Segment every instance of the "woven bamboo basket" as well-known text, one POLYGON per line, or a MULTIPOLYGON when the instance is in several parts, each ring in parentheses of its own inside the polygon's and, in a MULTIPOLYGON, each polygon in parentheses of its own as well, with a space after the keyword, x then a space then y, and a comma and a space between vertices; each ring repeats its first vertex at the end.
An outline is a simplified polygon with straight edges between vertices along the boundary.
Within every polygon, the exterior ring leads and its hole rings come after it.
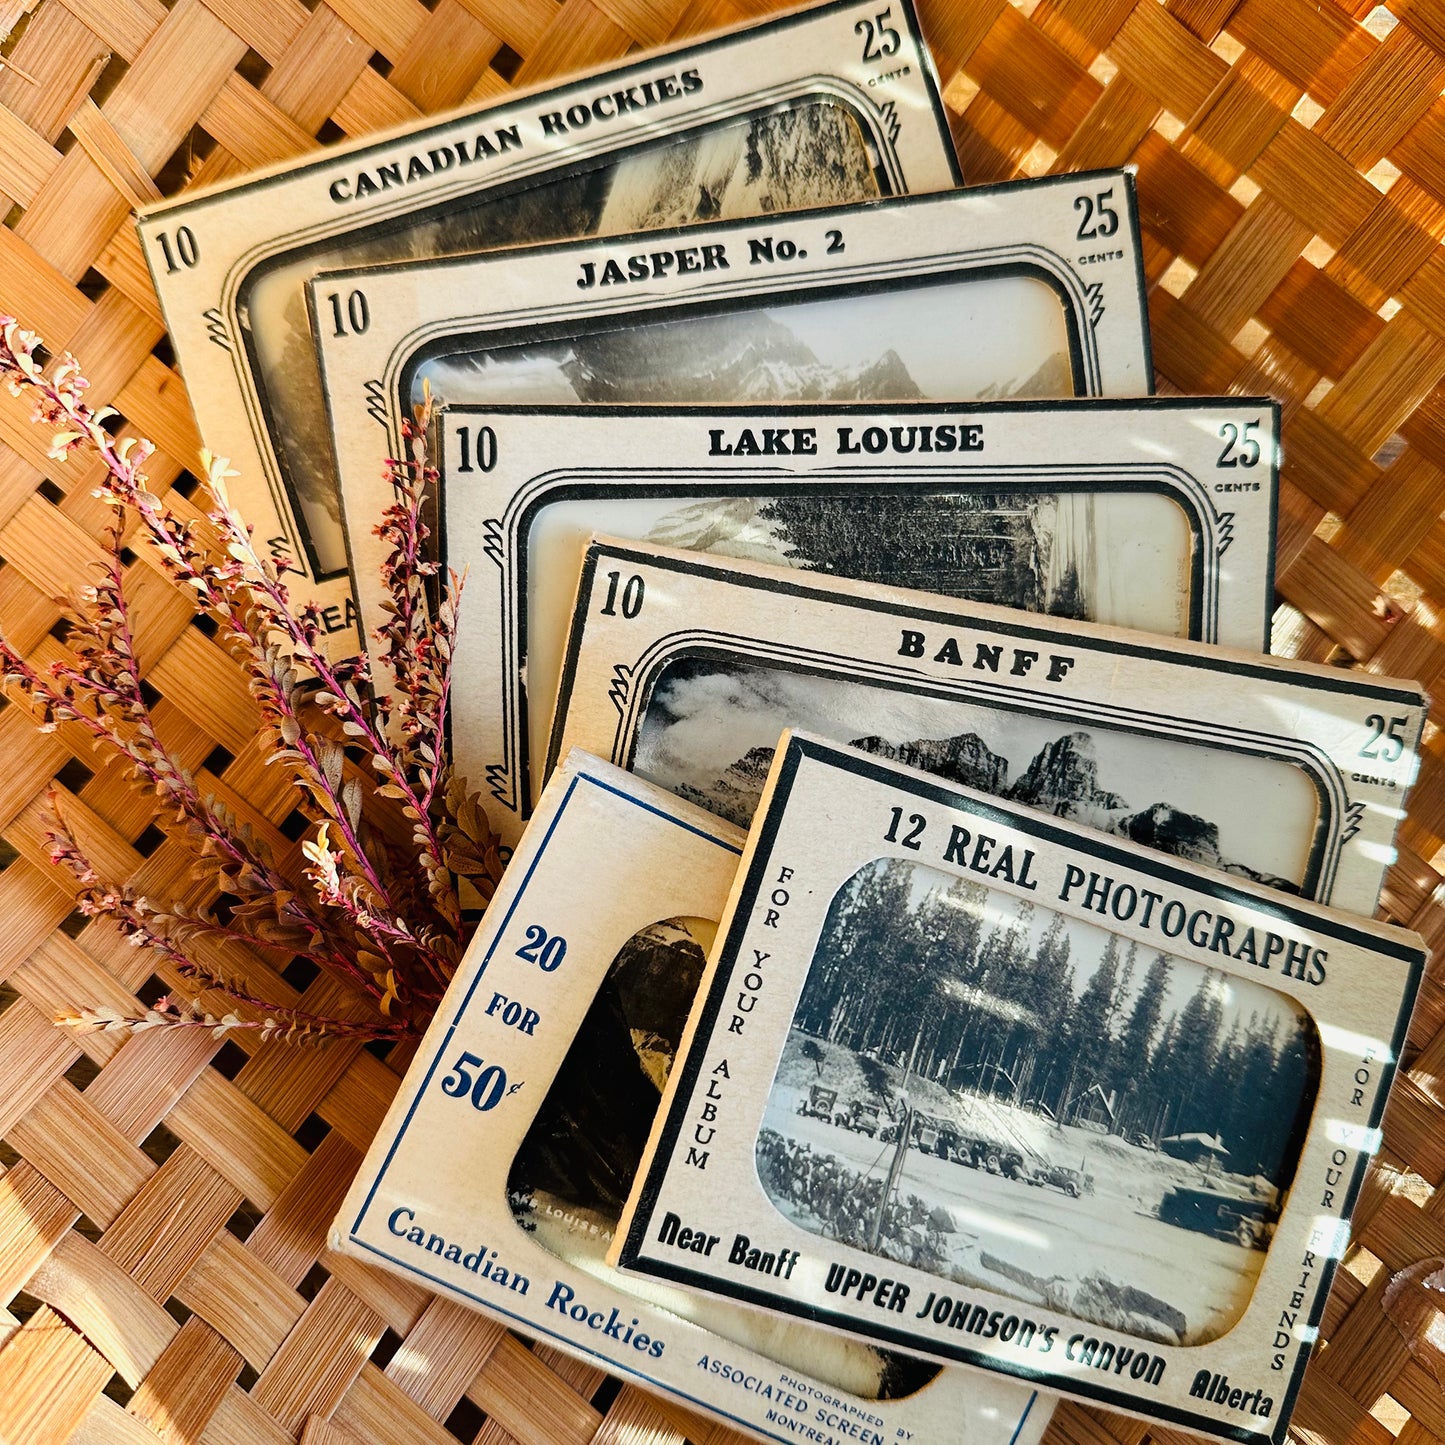
MULTIPOLYGON (((115 772, 68 734, 41 735, 16 705, 0 711, 0 1435, 6 1445, 151 1442, 478 1445, 728 1445, 741 1437, 324 1248, 324 1231, 398 1080, 385 1061, 362 1049, 297 1050, 187 1036, 69 1036, 50 1022, 58 1007, 80 1001, 131 1009, 154 988, 153 962, 77 912, 68 881, 47 864, 39 805, 53 781, 107 873, 178 892, 187 863, 115 772)), ((1276 650, 1436 683, 1445 653, 1445 0, 1358 0, 925 0, 921 9, 970 181, 1136 163, 1161 391, 1274 393, 1285 403, 1276 650)), ((83 360, 96 392, 160 445, 153 485, 183 485, 199 442, 130 221, 134 204, 365 132, 749 17, 762 0, 0 0, 7 68, 0 72, 0 306, 83 360)), ((1417 1009, 1408 1058, 1296 1415, 1296 1433, 1339 1445, 1428 1445, 1445 1434, 1443 1321, 1405 1271, 1445 1249, 1445 948, 1417 1009)), ((60 648, 56 597, 82 580, 106 517, 83 465, 51 463, 23 405, 0 396, 0 625, 36 661, 60 648)), ((254 728, 240 673, 143 558, 129 567, 148 619, 142 645, 161 720, 186 762, 281 825, 293 802, 246 748, 254 728)), ((1445 946, 1445 740, 1431 729, 1384 910, 1445 946)), ((1170 1434, 1103 1411, 1061 1406, 1049 1445, 1134 1445, 1170 1434)))

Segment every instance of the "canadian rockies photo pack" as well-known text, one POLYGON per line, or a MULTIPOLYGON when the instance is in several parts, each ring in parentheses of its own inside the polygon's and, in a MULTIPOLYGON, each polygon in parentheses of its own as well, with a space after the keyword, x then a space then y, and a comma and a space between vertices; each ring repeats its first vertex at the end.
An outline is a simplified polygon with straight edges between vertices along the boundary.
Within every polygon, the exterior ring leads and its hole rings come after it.
MULTIPOLYGON (((887 92, 868 85, 879 68, 864 58, 859 26, 872 25, 878 7, 836 0, 511 101, 416 125, 279 168, 207 195, 165 202, 143 213, 140 236, 204 439, 236 467, 235 498, 272 556, 287 556, 310 583, 340 648, 357 645, 340 501, 305 285, 315 275, 345 267, 468 254, 523 242, 675 226, 686 222, 952 188, 960 179, 945 115, 911 0, 890 5, 887 92)), ((365 292, 321 293, 322 331, 364 333, 374 324, 365 292)))
POLYGON ((1206 871, 807 735, 785 734, 610 1260, 628 1271, 792 1315, 856 1337, 969 1364, 1225 1439, 1281 1442, 1368 1160, 1426 956, 1414 935, 1206 871))
POLYGON ((824 1336, 802 1324, 623 1276, 605 1263, 734 875, 743 840, 741 831, 580 751, 556 770, 525 839, 336 1218, 331 1245, 489 1310, 535 1334, 776 1441, 791 1441, 803 1422, 862 1438, 937 1440, 961 1429, 975 1445, 1035 1445, 1052 1412, 1052 1399, 1030 1387, 920 1360, 864 1341, 824 1336))

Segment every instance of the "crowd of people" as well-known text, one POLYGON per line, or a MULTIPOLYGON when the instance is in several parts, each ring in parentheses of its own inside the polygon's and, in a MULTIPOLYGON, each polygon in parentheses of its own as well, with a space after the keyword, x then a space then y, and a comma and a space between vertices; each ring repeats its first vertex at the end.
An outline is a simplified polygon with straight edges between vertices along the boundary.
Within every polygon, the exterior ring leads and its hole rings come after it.
POLYGON ((802 1228, 879 1255, 936 1272, 950 1257, 945 1235, 955 1227, 951 1218, 943 1208, 930 1208, 917 1194, 882 1202, 891 1150, 886 1151, 876 1173, 864 1173, 845 1164, 835 1156, 766 1128, 759 1133, 756 1157, 760 1180, 772 1201, 788 1208, 802 1228), (877 1244, 871 1241, 877 1223, 877 1244))

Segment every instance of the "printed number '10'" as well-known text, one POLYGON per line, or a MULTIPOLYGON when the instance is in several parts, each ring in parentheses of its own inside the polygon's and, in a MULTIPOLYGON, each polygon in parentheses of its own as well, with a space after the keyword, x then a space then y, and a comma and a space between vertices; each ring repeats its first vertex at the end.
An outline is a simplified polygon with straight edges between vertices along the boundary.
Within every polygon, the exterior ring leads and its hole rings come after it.
MULTIPOLYGON (((638 615, 642 607, 645 595, 645 582, 641 576, 634 574, 621 587, 621 615, 630 620, 638 615)), ((607 596, 600 615, 616 616, 620 579, 620 572, 614 571, 607 574, 608 586, 607 596)))
POLYGON ((854 27, 855 34, 862 34, 864 38, 862 58, 865 62, 883 59, 894 55, 900 50, 902 43, 901 35, 887 23, 891 10, 891 4, 871 20, 864 19, 857 22, 854 27))
POLYGON ((1073 203, 1074 210, 1083 212, 1077 232, 1077 240, 1087 240, 1112 237, 1118 231, 1119 215, 1110 205, 1113 197, 1113 187, 1103 192, 1094 197, 1077 195, 1073 203))
POLYGON ((475 468, 473 464, 473 447, 470 427, 460 427, 457 434, 460 454, 459 473, 468 473, 478 470, 486 474, 495 468, 497 457, 497 438, 492 426, 481 426, 477 432, 475 452, 475 468))
POLYGON ((506 1091, 507 1077, 504 1069, 496 1065, 484 1065, 484 1059, 465 1051, 456 1060, 451 1071, 441 1082, 442 1091, 450 1097, 459 1098, 470 1096, 472 1106, 481 1111, 491 1110, 500 1102, 506 1091), (472 1068, 481 1068, 475 1079, 471 1072, 472 1068))
POLYGON ((174 273, 182 267, 191 268, 197 264, 199 257, 198 246, 193 233, 188 226, 180 226, 175 233, 174 246, 169 236, 165 233, 158 233, 157 241, 165 260, 168 274, 174 273))
POLYGON ((1258 418, 1239 425, 1227 421, 1220 426, 1219 435, 1226 443, 1217 460, 1217 467, 1238 467, 1251 468, 1257 465, 1261 458, 1261 447, 1255 435, 1260 423, 1258 418))
POLYGON ((345 337, 349 333, 355 335, 363 334, 369 326, 369 306, 365 294, 359 290, 353 290, 348 297, 344 311, 339 293, 328 293, 327 298, 332 310, 335 337, 345 337))
POLYGON ((1402 757, 1404 749, 1403 730, 1408 722, 1406 716, 1393 716, 1387 721, 1382 714, 1370 714, 1365 721, 1371 729, 1371 735, 1365 746, 1361 748, 1358 755, 1363 758, 1394 762, 1402 757))
POLYGON ((527 941, 517 952, 516 956, 525 961, 536 964, 543 972, 555 971, 563 962, 567 949, 566 939, 559 935, 550 935, 541 927, 533 923, 524 930, 527 941))

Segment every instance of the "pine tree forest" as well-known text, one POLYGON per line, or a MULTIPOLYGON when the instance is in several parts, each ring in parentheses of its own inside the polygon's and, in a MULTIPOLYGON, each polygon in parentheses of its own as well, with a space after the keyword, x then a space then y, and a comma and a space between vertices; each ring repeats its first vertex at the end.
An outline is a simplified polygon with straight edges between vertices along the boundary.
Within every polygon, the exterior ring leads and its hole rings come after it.
POLYGON ((1056 505, 1054 495, 886 491, 870 495, 861 507, 856 498, 789 493, 769 500, 759 511, 760 520, 770 523, 791 559, 809 569, 1074 618, 1089 616, 1076 558, 1063 558, 1056 577, 1050 580, 1049 553, 1055 541, 1055 526, 1038 524, 1037 509, 1056 505), (908 538, 908 546, 879 548, 879 536, 908 538))
POLYGON ((895 858, 860 869, 833 901, 793 1023, 797 1029, 962 1093, 988 1094, 1068 1123, 1082 1115, 1129 1141, 1195 1133, 1217 1137, 1229 1153, 1218 1162, 1230 1172, 1286 1183, 1318 1078, 1318 1044, 1312 1025, 1282 996, 1249 984, 1235 994, 1261 1004, 1227 1007, 1224 976, 1042 908, 993 894, 984 885, 895 858))

